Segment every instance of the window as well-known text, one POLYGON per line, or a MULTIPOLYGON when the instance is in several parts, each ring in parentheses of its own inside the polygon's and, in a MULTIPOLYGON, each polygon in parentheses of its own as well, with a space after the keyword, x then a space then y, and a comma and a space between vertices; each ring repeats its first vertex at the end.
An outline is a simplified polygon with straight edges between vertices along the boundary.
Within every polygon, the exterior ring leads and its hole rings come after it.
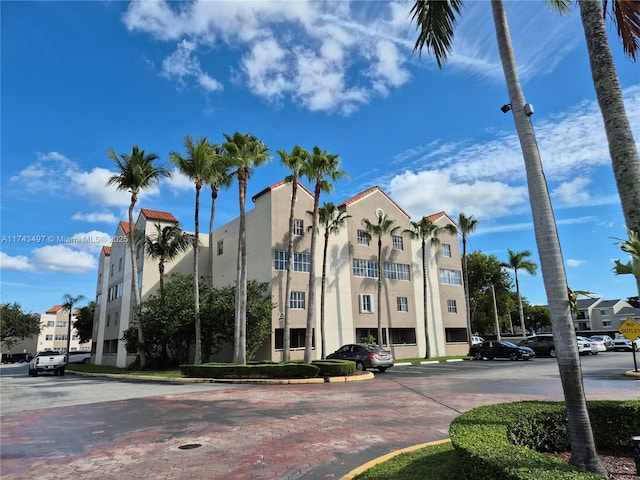
POLYGON ((217 255, 222 255, 223 253, 223 240, 219 240, 217 243, 217 255))
POLYGON ((605 327, 611 327, 611 320, 603 320, 602 324, 604 328, 605 327))
POLYGON ((122 282, 118 284, 116 288, 116 298, 122 297, 123 293, 123 284, 122 282))
POLYGON ((274 269, 277 270, 287 270, 287 252, 278 250, 277 249, 274 253, 274 269))
POLYGON ((411 328, 391 328, 389 334, 392 345, 416 345, 416 340, 415 329, 411 328))
POLYGON ((114 325, 118 325, 119 321, 119 313, 117 312, 116 311, 114 321, 114 325))
POLYGON ((408 312, 408 301, 407 297, 397 297, 397 310, 400 312, 408 312))
POLYGON ((457 304, 456 300, 447 300, 447 309, 448 313, 454 314, 457 313, 457 304))
POLYGON ((67 340, 67 335, 65 334, 56 334, 55 336, 55 340, 67 340))
POLYGON ((47 327, 54 327, 55 323, 54 321, 48 321, 47 323, 47 327))
POLYGON ((142 290, 143 272, 144 271, 139 271, 138 274, 138 284, 139 290, 142 290))
POLYGON ((461 276, 461 272, 457 270, 440 269, 440 283, 443 284, 458 285, 462 285, 461 276))
POLYGON ((48 341, 52 341, 53 339, 53 335, 51 334, 49 334, 45 336, 45 339, 48 341))
POLYGON ((98 293, 96 297, 96 304, 97 306, 101 305, 102 299, 101 293, 98 293))
POLYGON ((364 230, 357 230, 357 243, 361 245, 369 245, 370 237, 370 235, 364 230))
POLYGON ((65 321, 58 321, 56 327, 62 328, 66 328, 67 326, 67 322, 65 321))
POLYGON ((467 342, 467 332, 466 328, 445 328, 445 335, 447 343, 458 343, 467 342))
POLYGON ((600 310, 600 315, 607 315, 608 311, 603 309, 600 310))
POLYGON ((369 339, 373 338, 374 342, 383 345, 388 345, 387 340, 387 331, 383 327, 382 332, 383 338, 382 342, 378 342, 378 333, 377 328, 356 328, 356 341, 360 343, 365 343, 369 339))
POLYGON ((303 236, 304 232, 304 224, 303 220, 299 219, 294 219, 293 231, 293 235, 296 236, 303 236))
POLYGON ((120 258, 119 260, 119 264, 118 271, 121 271, 122 270, 123 258, 120 258))
MULTIPOLYGON (((304 348, 306 343, 306 328, 290 328, 290 349, 297 349, 304 348)), ((283 329, 275 329, 275 349, 283 349, 283 329)), ((312 348, 315 348, 315 336, 312 331, 312 348)))
POLYGON ((301 272, 310 272, 310 263, 311 255, 308 253, 294 253, 294 266, 293 270, 301 272))
POLYGON ((110 315, 107 315, 107 320, 106 325, 107 327, 110 326, 110 319, 111 319, 110 315))
POLYGON ((373 295, 367 294, 359 294, 359 309, 360 313, 374 313, 373 299, 373 295))
POLYGON ((108 300, 109 302, 115 299, 116 297, 116 287, 110 287, 108 291, 108 300))
POLYGON ((292 291, 290 298, 290 308, 295 309, 305 309, 305 292, 301 291, 292 291))
POLYGON ((396 280, 410 280, 409 265, 405 264, 399 264, 388 262, 384 262, 384 276, 389 279, 396 280))
POLYGON ((110 276, 113 276, 114 272, 114 267, 113 263, 110 267, 110 276))
POLYGON ((353 266, 353 276, 361 277, 378 278, 378 267, 377 262, 368 260, 354 259, 353 266))
POLYGON ((392 236, 393 250, 403 250, 403 237, 401 236, 392 236))
POLYGON ((451 257, 451 245, 449 244, 441 244, 441 250, 442 256, 447 257, 451 257))

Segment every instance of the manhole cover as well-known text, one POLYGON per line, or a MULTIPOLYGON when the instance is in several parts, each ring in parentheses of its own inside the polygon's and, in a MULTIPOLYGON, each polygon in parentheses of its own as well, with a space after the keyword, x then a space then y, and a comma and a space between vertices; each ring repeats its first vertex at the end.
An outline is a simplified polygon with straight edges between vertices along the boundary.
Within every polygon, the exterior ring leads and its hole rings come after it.
POLYGON ((193 449, 201 447, 201 444, 197 443, 191 443, 193 444, 188 444, 182 445, 177 448, 187 450, 189 449, 193 449))

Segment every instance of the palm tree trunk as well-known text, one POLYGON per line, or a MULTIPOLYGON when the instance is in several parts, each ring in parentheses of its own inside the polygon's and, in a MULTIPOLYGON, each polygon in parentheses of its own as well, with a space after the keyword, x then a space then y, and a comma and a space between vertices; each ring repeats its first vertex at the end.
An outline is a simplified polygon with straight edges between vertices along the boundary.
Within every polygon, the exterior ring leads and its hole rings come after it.
POLYGON ((519 315, 522 333, 522 335, 526 337, 526 332, 525 327, 523 307, 518 278, 517 269, 515 271, 515 278, 517 295, 518 299, 519 315))
POLYGON ((463 265, 463 279, 465 298, 466 319, 467 327, 467 337, 469 348, 471 348, 472 344, 471 314, 470 301, 469 288, 467 266, 466 241, 466 236, 463 232, 462 245, 463 243, 463 253, 462 257, 463 265))
POLYGON ((315 286, 316 282, 315 275, 315 255, 317 240, 318 218, 318 210, 321 187, 320 183, 316 182, 314 193, 314 199, 311 242, 310 253, 310 267, 309 275, 307 315, 304 358, 303 363, 310 364, 312 360, 313 331, 315 308, 315 286))
POLYGON ((209 227, 209 255, 210 277, 210 285, 213 286, 214 284, 214 261, 215 255, 213 241, 214 243, 214 226, 215 208, 215 204, 218 194, 218 189, 213 187, 212 186, 211 191, 212 200, 209 227))
POLYGON ((326 278, 326 263, 328 247, 329 234, 330 232, 328 228, 326 228, 324 236, 323 258, 321 284, 321 307, 320 316, 321 338, 321 359, 325 359, 326 357, 325 311, 325 300, 326 278))
MULTIPOLYGON (((132 285, 134 296, 134 305, 132 311, 137 312, 137 309, 141 302, 140 292, 138 280, 138 273, 137 258, 133 217, 133 210, 137 200, 137 195, 132 192, 131 200, 128 212, 129 228, 128 237, 130 250, 130 254, 132 266, 132 285)), ((139 348, 138 350, 138 354, 140 361, 140 365, 143 369, 146 364, 146 355, 144 345, 144 334, 141 320, 134 317, 137 327, 139 348)), ((133 313, 135 317, 137 313, 133 313)))
POLYGON ((596 473, 606 475, 607 471, 597 455, 591 426, 588 415, 575 334, 567 292, 567 279, 554 216, 533 127, 530 119, 524 111, 525 100, 519 80, 505 12, 502 0, 492 0, 492 8, 501 60, 506 80, 516 128, 524 158, 536 240, 556 345, 563 348, 557 348, 557 360, 566 403, 572 456, 570 462, 577 467, 596 473))
POLYGON ((248 173, 245 168, 241 167, 238 171, 239 199, 240 212, 238 249, 236 297, 236 311, 234 339, 234 363, 246 364, 246 323, 247 279, 246 246, 246 223, 245 206, 247 179, 248 173))
MULTIPOLYGON (((613 169, 627 227, 640 234, 640 158, 625 109, 620 85, 609 43, 603 15, 599 0, 578 0, 584 30, 594 86, 604 122, 613 169)), ((640 279, 636 279, 639 294, 640 296, 640 279)))
POLYGON ((193 267, 194 283, 194 309, 195 331, 195 354, 194 363, 198 364, 202 363, 201 352, 201 329, 199 313, 199 199, 201 186, 196 182, 195 211, 195 217, 194 222, 195 228, 195 232, 193 244, 194 252, 194 263, 193 267))
POLYGON ((428 316, 427 309, 428 305, 427 298, 427 274, 426 251, 426 242, 423 238, 422 243, 422 266, 423 288, 423 302, 424 316, 425 338, 425 359, 430 358, 430 347, 429 343, 428 322, 428 316))
POLYGON ((287 253, 287 263, 284 312, 283 339, 283 354, 282 358, 283 362, 288 362, 290 358, 290 303, 292 284, 292 274, 294 262, 293 241, 294 213, 294 209, 297 196, 297 181, 295 178, 292 183, 292 191, 289 220, 289 233, 287 253))

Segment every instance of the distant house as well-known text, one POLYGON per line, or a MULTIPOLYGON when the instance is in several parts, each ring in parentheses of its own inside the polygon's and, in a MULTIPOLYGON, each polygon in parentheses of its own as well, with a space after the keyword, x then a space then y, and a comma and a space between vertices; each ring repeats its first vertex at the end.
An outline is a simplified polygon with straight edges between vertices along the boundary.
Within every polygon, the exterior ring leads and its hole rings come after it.
POLYGON ((579 312, 575 319, 576 327, 578 331, 591 331, 616 330, 628 317, 640 321, 640 309, 634 307, 624 300, 619 299, 613 300, 605 300, 601 298, 590 298, 586 299, 579 299, 577 303, 579 312))
MULTIPOLYGON (((46 313, 41 315, 41 332, 37 340, 37 351, 48 350, 53 350, 66 351, 67 345, 68 326, 69 318, 69 311, 61 305, 56 305, 48 309, 46 313)), ((71 338, 69 344, 70 351, 90 351, 91 347, 91 340, 83 344, 79 342, 78 332, 71 325, 71 338)), ((73 323, 80 311, 76 311, 72 316, 72 323, 73 323)))

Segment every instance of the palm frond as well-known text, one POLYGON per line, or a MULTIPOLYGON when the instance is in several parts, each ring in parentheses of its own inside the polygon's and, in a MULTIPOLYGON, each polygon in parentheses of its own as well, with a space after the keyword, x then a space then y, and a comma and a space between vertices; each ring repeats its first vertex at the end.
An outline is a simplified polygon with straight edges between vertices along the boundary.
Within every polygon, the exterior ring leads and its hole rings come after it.
POLYGON ((412 21, 416 21, 416 29, 420 31, 414 47, 414 51, 418 50, 420 56, 424 47, 429 53, 433 54, 435 58, 439 68, 442 68, 447 59, 448 54, 451 52, 454 35, 454 29, 457 23, 456 17, 460 15, 460 11, 463 6, 463 0, 418 0, 411 9, 412 21))

